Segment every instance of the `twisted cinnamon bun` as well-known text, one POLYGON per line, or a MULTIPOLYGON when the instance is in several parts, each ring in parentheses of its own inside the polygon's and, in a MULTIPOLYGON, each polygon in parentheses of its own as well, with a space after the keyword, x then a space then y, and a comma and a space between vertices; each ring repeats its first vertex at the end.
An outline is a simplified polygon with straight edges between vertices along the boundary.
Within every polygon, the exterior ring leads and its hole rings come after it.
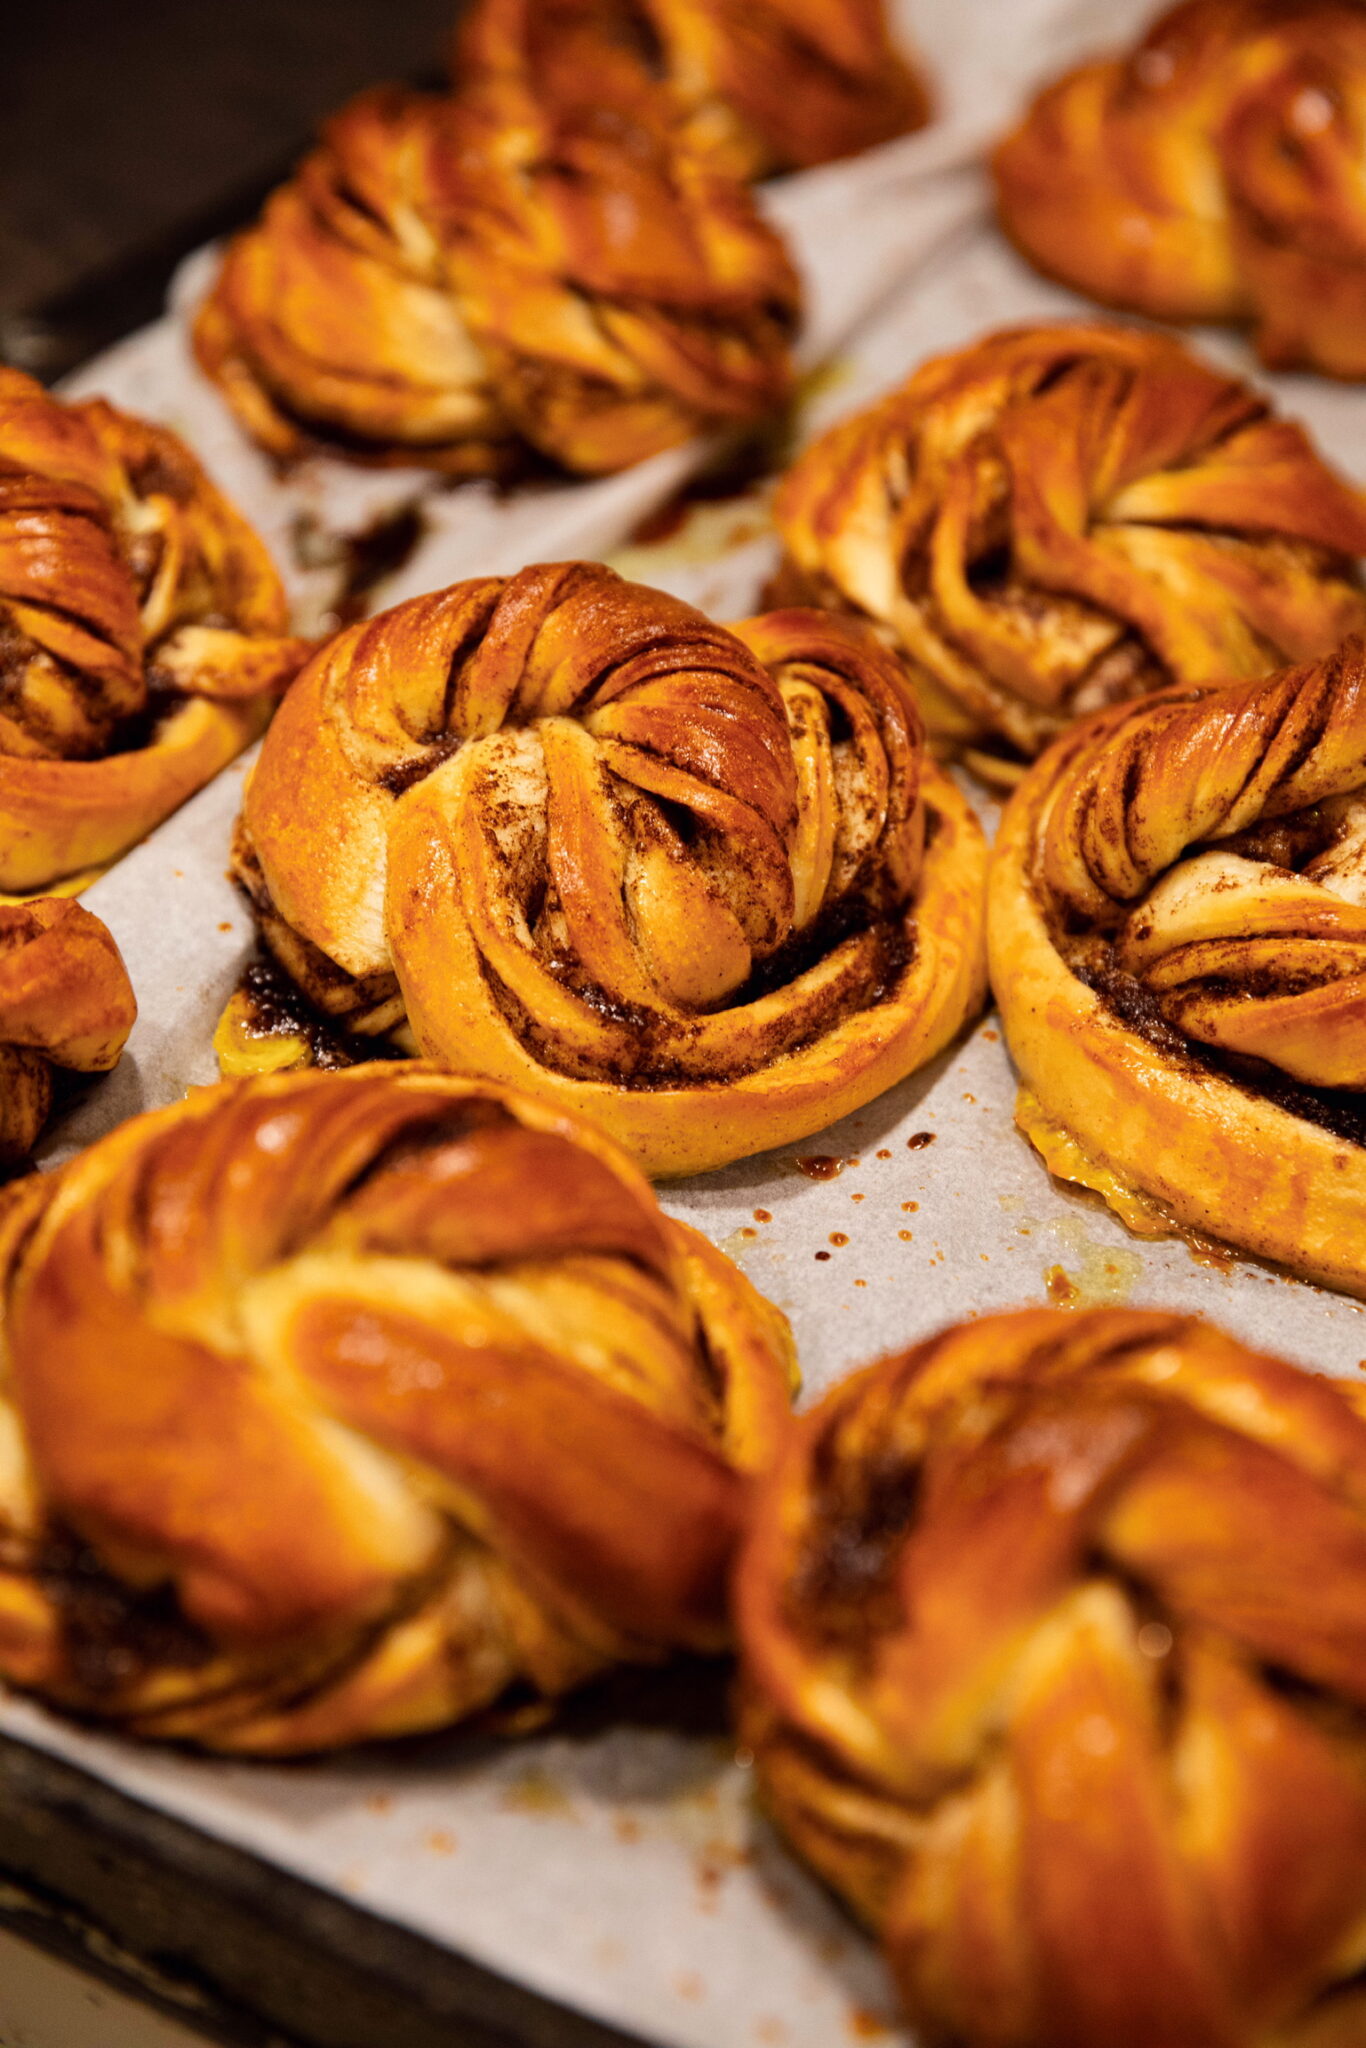
POLYGON ((1305 366, 1348 379, 1366 376, 1366 18, 1345 0, 1187 0, 1161 15, 1130 56, 1084 64, 1047 89, 995 154, 1000 221, 1037 266, 1105 303, 1171 319, 1251 321, 1261 359, 1274 368, 1305 366))
POLYGON ((993 981, 1011 1050, 1024 1078, 1021 1122, 1053 1170, 1096 1187, 1137 1227, 1159 1231, 1175 1222, 1218 1236, 1347 1292, 1366 1294, 1361 1222, 1366 1210, 1366 644, 1355 638, 1328 660, 1229 688, 1168 690, 1140 705, 1113 709, 1068 735, 1030 771, 1008 808, 993 859, 989 921, 993 981))
POLYGON ((1065 323, 1003 330, 923 365, 898 391, 817 439, 780 484, 774 514, 789 557, 778 591, 863 612, 906 654, 932 731, 972 752, 979 769, 1006 780, 1011 759, 1033 756, 1076 716, 1165 685, 1262 674, 1285 662, 1328 654, 1348 632, 1366 627, 1366 604, 1356 558, 1366 550, 1366 501, 1322 461, 1300 425, 1276 417, 1265 397, 1161 335, 1112 326, 1065 323))
MULTIPOLYGON (((780 612, 726 630, 679 601, 585 563, 533 567, 510 579, 479 579, 406 604, 340 636, 304 673, 272 730, 248 789, 234 862, 272 955, 333 1027, 369 1038, 392 1032, 441 1064, 522 1086, 595 1117, 652 1174, 694 1172, 817 1130, 906 1075, 955 1034, 981 999, 980 900, 985 855, 980 830, 956 787, 925 758, 921 727, 899 666, 862 628, 820 613, 780 612)), ((301 1040, 243 1037, 241 1008, 231 1008, 218 1037, 227 1072, 308 1056, 301 1040)))
POLYGON ((920 2040, 1000 2048, 1350 2048, 1366 2030, 1366 1394, 1256 1353, 1192 1317, 1116 1310, 1029 1311, 970 1322, 843 1382, 799 1425, 761 1491, 738 1580, 744 1680, 742 1724, 770 1809, 797 1849, 880 1935, 920 2040))
POLYGON ((0 1170, 13 1166, 30 1152, 53 1106, 53 1068, 85 1073, 106 1072, 116 1064, 136 1018, 136 1003, 127 972, 113 937, 101 920, 71 900, 39 899, 22 905, 0 904, 0 1170))
POLYGON ((247 431, 276 456, 292 458, 319 444, 360 460, 416 462, 455 474, 486 473, 509 462, 518 438, 569 469, 590 473, 617 470, 686 439, 705 425, 754 420, 788 396, 800 286, 782 244, 711 149, 686 134, 682 110, 630 64, 589 67, 553 42, 535 45, 543 65, 487 66, 456 99, 385 89, 363 95, 326 126, 321 144, 231 249, 195 324, 195 349, 247 431))
POLYGON ((923 126, 932 110, 925 82, 894 45, 880 0, 639 0, 479 0, 464 16, 455 42, 454 73, 457 89, 488 68, 505 69, 540 62, 542 91, 574 74, 570 62, 558 71, 557 59, 570 51, 598 79, 604 66, 632 66, 636 76, 670 92, 685 109, 689 128, 734 176, 749 180, 843 158, 923 126))
POLYGON ((23 373, 0 367, 0 891, 32 892, 114 858, 175 809, 260 731, 276 698, 304 659, 308 643, 288 637, 285 595, 264 547, 175 436, 97 400, 64 406, 23 373))
POLYGON ((784 1319, 701 1237, 661 1216, 646 1185, 606 1140, 574 1119, 503 1090, 419 1069, 372 1068, 226 1084, 127 1123, 59 1172, 18 1182, 0 1207, 0 1299, 5 1367, 0 1407, 0 1671, 11 1682, 137 1733, 256 1753, 307 1750, 453 1723, 518 1686, 547 1701, 618 1661, 655 1661, 679 1646, 711 1651, 727 1641, 726 1572, 750 1473, 768 1459, 785 1415, 792 1353, 784 1319))
POLYGON ((440 100, 392 88, 362 94, 325 125, 318 146, 267 202, 259 223, 232 240, 212 290, 195 317, 194 352, 250 436, 281 461, 297 458, 319 444, 378 463, 421 463, 457 476, 497 470, 511 427, 451 292, 440 228, 445 180, 441 159, 449 143, 449 108, 440 100))

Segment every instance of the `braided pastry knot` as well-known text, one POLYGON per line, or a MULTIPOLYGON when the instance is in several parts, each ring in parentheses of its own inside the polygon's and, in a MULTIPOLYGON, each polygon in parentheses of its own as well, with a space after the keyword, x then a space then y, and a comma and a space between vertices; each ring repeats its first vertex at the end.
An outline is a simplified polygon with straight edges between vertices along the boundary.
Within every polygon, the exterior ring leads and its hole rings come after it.
POLYGON ((1110 711, 1066 738, 1032 770, 1011 803, 994 858, 990 926, 994 984, 1012 1050, 1035 1100, 1025 1102, 1025 1125, 1053 1168, 1113 1193, 1105 1174, 1155 1197, 1174 1217, 1356 1292, 1366 1291, 1360 1244, 1366 1188, 1366 643, 1354 638, 1328 661, 1220 690, 1168 690, 1140 705, 1110 711))
POLYGON ((755 178, 838 160, 924 126, 931 116, 931 99, 923 78, 898 50, 889 32, 883 0, 846 0, 835 8, 825 0, 651 0, 639 1, 664 50, 670 78, 691 108, 694 127, 714 135, 741 177, 755 178))
POLYGON ((1366 375, 1366 22, 1345 0, 1187 0, 1160 17, 1131 55, 1082 65, 1047 89, 995 154, 995 173, 1002 225, 1038 267, 1106 303, 1176 320, 1252 320, 1261 357, 1272 367, 1306 366, 1353 379, 1366 375))
POLYGON ((705 1240, 661 1216, 647 1187, 608 1141, 575 1120, 499 1089, 418 1069, 371 1067, 226 1084, 126 1124, 59 1173, 17 1183, 0 1218, 4 1351, 0 1670, 13 1682, 141 1733, 228 1749, 287 1752, 448 1724, 490 1703, 515 1683, 548 1700, 619 1660, 654 1661, 678 1646, 711 1651, 727 1640, 726 1575, 750 1472, 768 1459, 786 1415, 792 1353, 785 1322, 705 1240))
POLYGON ((109 1071, 117 1062, 136 1018, 136 1003, 128 975, 114 939, 102 921, 71 900, 41 899, 21 905, 0 905, 0 1169, 14 1164, 31 1150, 52 1108, 54 1067, 85 1073, 109 1071))
MULTIPOLYGON (((273 729, 248 789, 236 862, 273 954, 318 1009, 354 1034, 390 1031, 403 1020, 426 1057, 537 1091, 597 1118, 652 1173, 693 1172, 818 1129, 902 1077, 948 1040, 981 1000, 982 835, 960 794, 925 758, 920 725, 897 664, 860 629, 823 614, 784 611, 725 630, 678 600, 625 582, 598 564, 562 564, 457 585, 343 634, 305 672, 273 729)), ((236 1031, 237 1007, 219 1037, 230 1072, 292 1055, 236 1031)))
MULTIPOLYGON (((1172 682, 1259 675, 1282 662, 1323 656, 1366 620, 1355 557, 1366 551, 1366 501, 1320 459, 1301 427, 1275 417, 1264 397, 1161 336, 1112 326, 1062 323, 1002 331, 923 366, 900 390, 819 438, 781 482, 774 512, 790 561, 781 588, 863 612, 907 653, 931 729, 956 742, 1030 757, 1078 715, 1172 682)), ((976 766, 999 777, 1005 765, 975 751, 976 766)))
POLYGON ((688 135, 671 102, 652 87, 608 90, 618 71, 571 66, 562 52, 548 92, 534 74, 487 76, 461 95, 453 117, 446 222, 452 276, 467 325, 492 367, 495 384, 516 428, 532 445, 574 471, 615 471, 688 438, 704 424, 743 423, 775 411, 792 392, 791 344, 800 308, 800 284, 784 245, 713 150, 688 135))
POLYGON ((490 64, 456 100, 386 89, 360 97, 327 127, 321 146, 268 204, 260 223, 235 241, 196 323, 197 355, 255 439, 286 458, 323 441, 343 456, 422 463, 454 473, 487 472, 508 462, 515 434, 571 470, 615 471, 687 438, 706 424, 755 420, 788 396, 800 285, 782 244, 711 150, 686 135, 682 110, 629 60, 589 64, 582 35, 563 46, 529 27, 504 65, 490 64))
POLYGON ((491 70, 504 72, 534 62, 540 91, 559 88, 581 96, 585 76, 597 87, 605 71, 620 80, 627 66, 638 90, 666 91, 684 110, 690 136, 730 174, 744 181, 839 159, 924 125, 931 112, 925 83, 897 50, 889 33, 883 0, 845 0, 835 9, 822 0, 637 0, 479 0, 463 16, 453 48, 453 76, 458 89, 491 70))
POLYGON ((307 653, 307 642, 289 638, 284 593, 263 545, 176 437, 98 401, 63 406, 23 373, 0 367, 0 890, 35 891, 120 854, 206 781, 260 731, 274 700, 307 653))
POLYGON ((448 146, 449 108, 431 96, 384 88, 361 95, 324 126, 319 145, 268 201, 258 224, 232 240, 214 286, 196 316, 192 340, 201 367, 218 384, 244 429, 270 454, 291 461, 325 441, 335 452, 381 463, 420 463, 455 475, 489 473, 500 466, 510 426, 452 294, 439 229, 442 151, 448 146))
POLYGON ((797 1848, 880 1934, 921 2040, 974 2048, 1348 2048, 1366 2035, 1366 1397, 1361 1388, 1309 1376, 1190 1318, 1146 1312, 1033 1310, 967 1324, 843 1382, 801 1423, 761 1492, 738 1578, 746 1740, 753 1749, 770 1808, 797 1848))

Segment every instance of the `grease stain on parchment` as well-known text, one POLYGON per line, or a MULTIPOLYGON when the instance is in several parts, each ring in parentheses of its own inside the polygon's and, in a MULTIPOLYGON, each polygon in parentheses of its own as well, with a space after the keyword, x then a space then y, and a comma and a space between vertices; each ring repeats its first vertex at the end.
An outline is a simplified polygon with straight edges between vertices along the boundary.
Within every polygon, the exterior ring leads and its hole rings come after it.
POLYGON ((1112 1306, 1127 1303, 1146 1272, 1143 1259, 1132 1250, 1094 1240, 1079 1217, 1050 1219, 1049 1228, 1064 1254, 1064 1261, 1051 1263, 1044 1271, 1045 1291, 1056 1305, 1072 1307, 1112 1306))
POLYGON ((561 1781, 543 1767, 534 1766, 520 1772, 503 1787, 500 1796, 500 1804, 504 1809, 543 1818, 557 1818, 578 1820, 580 1816, 570 1793, 561 1781))

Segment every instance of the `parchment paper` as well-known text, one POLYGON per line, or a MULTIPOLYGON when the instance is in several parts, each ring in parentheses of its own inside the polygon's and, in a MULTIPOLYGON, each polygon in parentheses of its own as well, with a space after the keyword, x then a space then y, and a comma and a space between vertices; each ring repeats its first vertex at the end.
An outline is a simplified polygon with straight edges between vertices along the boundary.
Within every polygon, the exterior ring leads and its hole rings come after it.
MULTIPOLYGON (((812 2048, 908 2036, 896 2031, 888 1983, 873 1948, 779 1845, 752 1807, 747 1773, 722 1743, 637 1727, 545 1735, 498 1748, 463 1735, 296 1768, 212 1763, 99 1738, 16 1699, 0 1704, 0 1727, 91 1769, 126 1791, 568 2003, 671 2048, 812 2048)), ((1366 1359, 1363 1307, 1244 1260, 1201 1265, 1180 1241, 1140 1244, 1093 1198, 1054 1185, 1011 1123, 1014 1082, 994 1016, 930 1068, 818 1138, 661 1191, 665 1208, 700 1225, 792 1316, 810 1398, 855 1364, 958 1318, 1045 1297, 1195 1308, 1313 1368, 1350 1374, 1366 1359), (816 1153, 845 1161, 836 1178, 813 1182, 795 1163, 816 1153)), ((948 124, 864 162, 773 189, 811 268, 869 244, 903 206, 907 236, 866 264, 858 332, 836 336, 839 371, 809 395, 802 429, 810 432, 895 382, 922 357, 1007 321, 1080 310, 1080 302, 1034 278, 986 224, 980 179, 964 163, 1024 85, 1076 52, 1130 34, 1144 7, 925 0, 909 12, 945 89, 948 124), (868 314, 873 272, 883 303, 868 314)), ((124 1063, 50 1137, 43 1158, 52 1163, 127 1115, 214 1077, 209 1035, 249 943, 247 917, 222 872, 245 764, 238 763, 86 895, 123 946, 143 1012, 124 1063)), ((444 499, 451 523, 410 573, 433 579, 611 543, 694 456, 666 457, 670 477, 636 475, 503 507, 466 492, 444 499)), ((732 616, 752 608, 773 554, 762 495, 708 512, 666 545, 617 557, 635 572, 732 616)), ((79 378, 194 429, 203 451, 234 482, 243 456, 206 428, 206 401, 175 368, 176 328, 163 322, 79 378)), ((1366 482, 1366 390, 1282 377, 1266 380, 1344 468, 1366 482)), ((1243 344, 1225 334, 1197 338, 1221 358, 1253 370, 1243 344)))

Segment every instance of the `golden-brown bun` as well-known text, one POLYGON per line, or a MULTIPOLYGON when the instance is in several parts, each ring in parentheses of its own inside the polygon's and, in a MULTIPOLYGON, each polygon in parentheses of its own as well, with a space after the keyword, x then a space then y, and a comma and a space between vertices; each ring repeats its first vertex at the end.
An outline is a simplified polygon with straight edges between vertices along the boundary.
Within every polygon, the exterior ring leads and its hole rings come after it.
POLYGON ((422 463, 457 474, 490 470, 507 460, 513 436, 576 472, 616 471, 716 423, 750 421, 780 406, 792 387, 789 345, 799 310, 799 282, 780 240, 715 154, 687 135, 681 110, 630 63, 589 70, 573 46, 532 40, 534 62, 486 68, 457 99, 384 89, 361 96, 327 127, 322 144, 233 246, 196 323, 196 351, 252 436, 283 458, 323 442, 356 459, 422 463))
POLYGON ((1329 661, 1223 689, 1168 690, 1138 706, 1114 709, 1068 735, 1031 770, 1010 803, 993 856, 989 924, 993 983, 1011 1050, 1034 1101, 1022 1098, 1024 1126, 1055 1170, 1112 1194, 1123 1214, 1127 1189, 1152 1198, 1170 1220, 1215 1235, 1332 1286, 1366 1295, 1366 643, 1355 638, 1329 661))
POLYGON ((840 1384, 797 1428, 760 1494, 740 1571, 738 1617, 744 1662, 742 1726, 771 1811, 797 1848, 881 1936, 920 2041, 983 2048, 1356 2048, 1366 2021, 1366 1394, 1255 1353, 1195 1318, 1120 1310, 1028 1311, 970 1322, 840 1384))
POLYGON ((390 1031, 404 1015, 423 1054, 590 1113, 652 1174, 689 1173, 811 1133, 898 1081, 949 1040, 981 1001, 982 834, 957 788, 924 757, 923 734, 900 667, 861 626, 823 613, 783 611, 725 630, 682 602, 585 563, 536 567, 412 601, 339 637, 304 673, 273 728, 247 791, 237 863, 272 951, 321 1011, 353 1032, 390 1031))
POLYGON ((228 1749, 288 1752, 447 1724, 489 1704, 516 1682, 547 1701, 618 1660, 657 1661, 679 1646, 712 1651, 728 1640, 726 1576, 750 1473, 769 1459, 786 1416, 792 1354, 785 1320, 700 1236, 660 1215, 648 1188, 609 1142, 573 1118, 500 1089, 418 1068, 368 1067, 223 1085, 126 1124, 59 1173, 18 1182, 0 1209, 0 1285, 4 1340, 0 1672, 60 1704, 152 1734, 228 1749))
POLYGON ((1111 305, 1177 320, 1252 320, 1262 360, 1279 369, 1302 365, 1351 379, 1366 376, 1366 17, 1344 0, 1188 0, 1161 16, 1129 57, 1086 63, 1047 89, 995 155, 1001 223, 1029 257, 1048 273, 1111 305))
POLYGON ((288 637, 284 592, 261 542, 174 435, 95 400, 64 406, 19 371, 0 368, 0 891, 31 892, 115 857, 163 819, 258 734, 274 701, 308 652, 308 643, 288 637))
POLYGON ((483 72, 527 64, 530 49, 541 51, 545 85, 572 78, 578 64, 598 83, 606 67, 625 68, 672 93, 685 110, 690 132, 735 176, 747 180, 843 158, 923 126, 932 111, 926 85, 892 43, 881 0, 664 0, 480 0, 465 12, 456 40, 454 74, 458 89, 483 72), (558 70, 557 57, 571 51, 573 59, 558 70))
POLYGON ((51 1108, 53 1066, 85 1073, 108 1071, 116 1064, 137 1015, 134 994, 118 946, 101 920, 71 900, 39 899, 23 905, 0 904, 0 1169, 12 1166, 32 1149, 51 1108))
POLYGON ((200 366, 217 382, 244 428, 267 452, 286 461, 323 444, 375 463, 418 463, 456 475, 491 473, 501 462, 511 427, 451 291, 440 229, 449 108, 440 98, 382 87, 359 96, 324 126, 319 145, 267 202, 260 222, 232 240, 212 291, 196 316, 193 339, 200 366))
POLYGON ((893 46, 882 0, 641 0, 666 53, 670 77, 695 110, 694 119, 722 138, 742 175, 753 177, 808 167, 847 156, 923 126, 931 115, 930 97, 923 80, 893 46))
POLYGON ((1275 417, 1265 397, 1160 335, 1108 325, 1061 323, 1005 330, 927 363, 896 392, 820 437, 781 482, 774 513, 790 559, 783 590, 862 611, 908 655, 931 730, 970 749, 986 743, 1029 758, 1078 715, 1166 684, 1262 674, 1282 662, 1324 656, 1366 621, 1355 557, 1366 551, 1366 500, 1323 463, 1301 426, 1275 417))

